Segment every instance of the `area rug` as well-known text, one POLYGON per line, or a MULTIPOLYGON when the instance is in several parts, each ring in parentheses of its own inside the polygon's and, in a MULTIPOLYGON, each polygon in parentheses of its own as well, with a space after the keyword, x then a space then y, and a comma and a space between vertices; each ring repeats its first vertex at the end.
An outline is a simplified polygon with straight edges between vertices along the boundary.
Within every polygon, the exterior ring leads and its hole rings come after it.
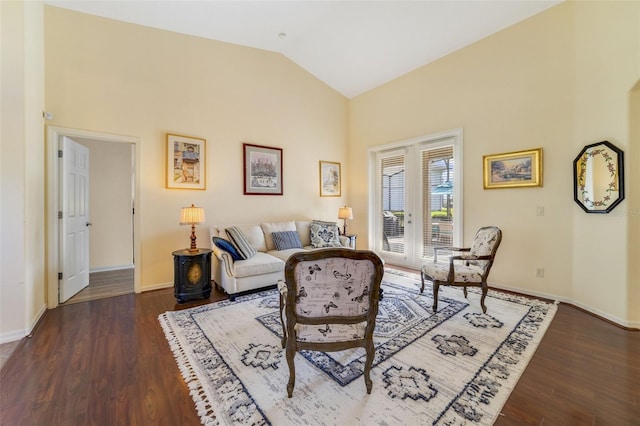
POLYGON ((419 295, 419 276, 387 269, 383 281, 384 297, 380 305, 375 334, 376 356, 371 375, 373 382, 372 394, 367 394, 362 373, 365 355, 363 349, 326 353, 308 351, 295 356, 296 380, 292 398, 287 398, 286 388, 289 372, 280 340, 282 333, 279 315, 277 290, 272 290, 236 298, 235 302, 225 301, 160 315, 159 320, 193 399, 202 423, 208 425, 264 424, 283 425, 404 425, 408 424, 461 425, 488 425, 493 424, 543 336, 556 311, 555 304, 490 290, 486 300, 487 314, 482 313, 479 302, 480 293, 471 289, 467 300, 460 289, 441 286, 438 313, 432 313, 432 295, 429 286, 419 295))

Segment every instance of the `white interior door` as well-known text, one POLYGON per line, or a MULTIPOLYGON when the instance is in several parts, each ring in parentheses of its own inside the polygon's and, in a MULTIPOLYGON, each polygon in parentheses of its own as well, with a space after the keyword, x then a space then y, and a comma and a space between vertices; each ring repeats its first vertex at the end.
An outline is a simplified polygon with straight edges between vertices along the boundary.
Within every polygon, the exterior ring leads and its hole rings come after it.
POLYGON ((60 200, 59 210, 60 224, 60 231, 61 275, 59 285, 59 302, 62 304, 89 284, 89 158, 89 149, 77 143, 66 137, 62 137, 61 147, 60 200))

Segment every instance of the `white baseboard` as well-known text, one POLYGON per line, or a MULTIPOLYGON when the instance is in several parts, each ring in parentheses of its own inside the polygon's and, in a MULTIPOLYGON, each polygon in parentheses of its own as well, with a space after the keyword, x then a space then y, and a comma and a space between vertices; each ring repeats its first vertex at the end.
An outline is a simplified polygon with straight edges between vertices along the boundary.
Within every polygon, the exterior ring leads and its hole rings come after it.
POLYGON ((32 322, 27 329, 23 330, 16 330, 0 334, 0 344, 8 343, 19 340, 27 336, 30 336, 36 326, 40 320, 47 310, 47 305, 43 304, 36 315, 32 322))
POLYGON ((22 330, 18 330, 16 331, 12 331, 0 334, 0 344, 8 343, 11 342, 19 340, 26 336, 28 334, 24 331, 22 330))
POLYGON ((173 288, 174 284, 173 282, 168 282, 170 283, 161 283, 150 286, 146 286, 141 289, 141 292, 145 292, 150 291, 164 289, 169 288, 173 288))
POLYGON ((489 284, 492 288, 505 290, 530 296, 552 300, 569 304, 595 315, 624 327, 631 328, 640 329, 640 322, 632 321, 628 321, 614 316, 582 303, 576 301, 572 299, 546 293, 533 291, 525 289, 493 284, 489 284))
POLYGON ((98 272, 114 271, 119 270, 132 269, 134 268, 134 264, 129 264, 127 265, 121 265, 109 266, 105 267, 91 268, 89 272, 91 273, 98 272))

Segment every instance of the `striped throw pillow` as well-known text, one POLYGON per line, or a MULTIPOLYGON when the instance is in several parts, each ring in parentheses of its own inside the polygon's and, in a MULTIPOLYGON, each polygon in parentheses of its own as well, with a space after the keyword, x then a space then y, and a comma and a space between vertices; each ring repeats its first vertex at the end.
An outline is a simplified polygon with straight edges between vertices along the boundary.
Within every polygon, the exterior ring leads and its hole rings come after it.
POLYGON ((274 232, 270 235, 272 235, 273 242, 276 250, 283 250, 295 248, 302 248, 302 244, 299 236, 297 231, 281 231, 279 232, 274 232))
POLYGON ((236 248, 243 260, 248 259, 254 256, 258 251, 250 245, 246 237, 242 231, 238 227, 232 226, 233 227, 226 228, 225 231, 229 239, 236 248))

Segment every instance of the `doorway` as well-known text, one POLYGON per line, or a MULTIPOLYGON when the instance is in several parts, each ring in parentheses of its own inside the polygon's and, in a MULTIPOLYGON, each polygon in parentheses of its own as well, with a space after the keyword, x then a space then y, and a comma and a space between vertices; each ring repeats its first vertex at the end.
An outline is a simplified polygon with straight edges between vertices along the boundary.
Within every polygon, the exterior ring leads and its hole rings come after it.
POLYGON ((462 233, 462 168, 455 166, 462 164, 462 129, 386 145, 370 150, 370 198, 370 247, 391 264, 418 269, 424 261, 433 256, 433 246, 459 244, 462 233))
MULTIPOLYGON (((139 240, 135 231, 139 230, 139 208, 135 204, 139 198, 139 180, 138 176, 140 143, 139 138, 51 126, 47 130, 47 157, 48 161, 47 188, 47 217, 48 225, 47 240, 47 283, 48 307, 53 308, 59 305, 60 281, 60 273, 63 273, 65 256, 60 235, 61 218, 65 206, 60 206, 61 190, 59 179, 62 169, 58 156, 60 141, 67 138, 87 147, 95 159, 91 164, 91 175, 90 184, 92 196, 90 218, 87 222, 91 233, 96 235, 89 240, 98 244, 92 244, 90 267, 90 275, 104 276, 115 273, 121 276, 133 275, 133 291, 140 292, 140 274, 135 265, 140 253, 139 240), (118 204, 117 211, 110 208, 110 204, 118 204)), ((100 296, 93 295, 92 298, 117 295, 108 291, 100 296)))

